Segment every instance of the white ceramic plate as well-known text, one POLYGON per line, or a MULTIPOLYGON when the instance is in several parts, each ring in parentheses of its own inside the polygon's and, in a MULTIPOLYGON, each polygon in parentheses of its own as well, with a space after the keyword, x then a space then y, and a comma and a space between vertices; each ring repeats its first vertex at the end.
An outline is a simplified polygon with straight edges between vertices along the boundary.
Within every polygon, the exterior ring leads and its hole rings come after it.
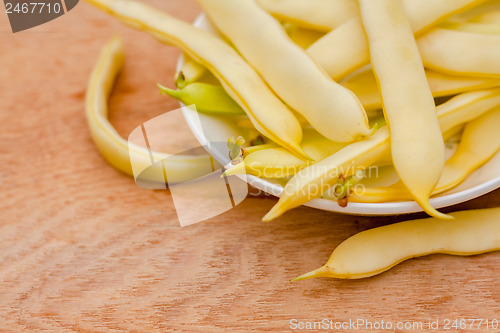
MULTIPOLYGON (((492 160, 477 170, 460 185, 452 190, 430 200, 431 204, 436 208, 446 207, 470 200, 485 194, 500 187, 500 152, 492 160)), ((344 208, 339 206, 337 202, 325 199, 315 199, 304 205, 315 208, 340 213, 358 215, 393 215, 419 212, 423 211, 415 201, 379 203, 359 203, 351 202, 344 208)), ((245 131, 235 125, 234 119, 217 116, 209 116, 205 114, 199 114, 202 130, 196 116, 192 113, 185 113, 185 118, 193 133, 202 142, 225 142, 228 137, 244 136, 245 131)), ((259 178, 251 175, 241 177, 254 187, 265 192, 279 197, 283 191, 283 187, 277 181, 259 178)), ((394 173, 389 170, 381 170, 381 174, 374 185, 380 184, 387 185, 394 181, 394 173)), ((200 15, 193 25, 206 30, 215 31, 204 15, 200 15)), ((228 152, 222 152, 215 149, 210 149, 210 153, 223 165, 228 152)), ((177 66, 182 66, 183 58, 181 57, 177 66)), ((449 149, 448 156, 454 151, 449 149)))

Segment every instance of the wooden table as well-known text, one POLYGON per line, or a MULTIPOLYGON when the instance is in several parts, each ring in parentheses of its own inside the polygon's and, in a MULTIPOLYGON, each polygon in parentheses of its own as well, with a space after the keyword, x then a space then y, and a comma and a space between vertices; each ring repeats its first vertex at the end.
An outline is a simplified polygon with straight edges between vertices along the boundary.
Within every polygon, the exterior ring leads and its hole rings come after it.
MULTIPOLYGON (((88 77, 101 46, 114 34, 124 35, 127 56, 125 70, 118 82, 111 100, 111 121, 125 138, 139 124, 178 106, 177 102, 159 95, 155 86, 158 81, 172 87, 178 50, 161 44, 148 36, 125 27, 85 3, 80 3, 74 10, 54 21, 28 31, 11 34, 5 13, 0 13, 0 121, 0 332, 63 332, 236 332, 291 331, 290 320, 315 321, 326 319, 341 321, 364 319, 374 322, 420 321, 470 318, 500 319, 500 252, 465 258, 437 255, 408 261, 381 275, 368 279, 353 281, 315 279, 291 284, 290 279, 324 264, 335 247, 349 236, 366 229, 402 220, 408 217, 352 217, 300 207, 271 223, 262 223, 260 219, 276 202, 275 198, 250 197, 234 209, 208 221, 180 229, 169 192, 142 190, 129 178, 108 166, 98 153, 90 138, 84 114, 84 96, 88 77)), ((201 10, 192 0, 150 0, 152 4, 184 20, 192 21, 201 10)), ((500 190, 483 197, 444 211, 500 206, 500 190)))

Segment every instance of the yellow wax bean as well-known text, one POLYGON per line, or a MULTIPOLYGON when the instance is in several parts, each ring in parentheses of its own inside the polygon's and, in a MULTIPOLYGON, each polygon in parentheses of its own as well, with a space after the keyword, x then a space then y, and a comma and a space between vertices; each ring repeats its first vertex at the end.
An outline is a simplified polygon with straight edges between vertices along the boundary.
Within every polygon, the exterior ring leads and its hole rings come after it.
POLYGON ((147 31, 159 40, 179 47, 196 61, 206 67, 222 84, 224 88, 229 94, 245 111, 258 131, 269 138, 302 158, 308 158, 301 148, 302 130, 300 125, 293 113, 275 96, 255 70, 242 59, 240 55, 225 42, 208 32, 196 28, 144 4, 138 2, 122 0, 87 0, 92 4, 105 11, 109 12, 125 23, 137 29, 147 31))
POLYGON ((277 18, 291 22, 299 26, 325 32, 328 32, 345 22, 351 18, 357 15, 357 6, 355 0, 264 0, 257 0, 257 3, 265 10, 277 18))
POLYGON ((500 86, 500 79, 496 79, 468 77, 462 77, 452 76, 430 70, 426 70, 426 76, 432 93, 435 98, 459 94, 464 92, 481 90, 490 88, 500 86))
POLYGON ((441 0, 429 2, 425 2, 420 0, 402 0, 404 7, 409 19, 412 30, 416 36, 423 34, 438 23, 443 21, 452 16, 472 9, 488 1, 485 0, 441 0))
MULTIPOLYGON (((124 60, 123 45, 120 38, 114 38, 104 46, 90 78, 86 96, 86 116, 92 138, 98 149, 107 162, 120 171, 134 177, 128 149, 131 149, 134 156, 134 166, 141 170, 149 168, 154 169, 140 176, 142 180, 158 183, 165 183, 163 168, 151 161, 161 161, 170 155, 148 151, 148 149, 129 143, 119 135, 107 119, 108 111, 107 107, 109 94, 110 94, 116 78, 122 69, 124 60)), ((169 182, 182 182, 206 175, 206 166, 211 164, 209 155, 204 156, 169 156, 169 182)))
MULTIPOLYGON (((426 70, 426 75, 433 97, 440 97, 454 95, 465 92, 490 88, 491 87, 500 86, 500 80, 487 78, 462 77, 452 76, 436 72, 430 70, 426 70)), ((373 110, 382 108, 382 102, 376 79, 370 66, 351 74, 339 83, 354 92, 366 110, 373 110)))
MULTIPOLYGON (((302 170, 293 177, 286 185, 278 202, 264 218, 265 221, 269 221, 281 215, 288 210, 299 206, 313 199, 318 198, 333 184, 337 182, 337 176, 342 174, 346 177, 356 171, 370 166, 369 162, 373 160, 381 162, 391 151, 390 139, 388 130, 385 126, 376 132, 371 140, 365 140, 351 144, 345 148, 321 161, 302 170), (372 156, 374 150, 377 157, 372 156), (351 158, 348 162, 345 158, 351 158), (346 169, 346 165, 351 167, 346 169)), ((500 104, 500 88, 481 91, 466 93, 457 96, 436 108, 442 133, 451 131, 458 126, 480 116, 500 104)))
POLYGON ((491 209, 471 210, 452 213, 454 220, 443 220, 431 218, 401 222, 364 231, 349 238, 340 244, 333 252, 327 263, 318 269, 294 279, 294 281, 318 277, 328 277, 344 279, 358 279, 373 276, 381 273, 408 259, 438 253, 462 256, 473 255, 500 250, 500 207, 491 209))
POLYGON ((438 217, 447 218, 447 216, 436 211, 429 203, 429 198, 442 173, 445 161, 444 144, 438 121, 435 105, 425 74, 417 46, 401 0, 358 0, 360 7, 362 19, 369 43, 372 65, 378 80, 386 118, 390 130, 393 164, 402 181, 419 205, 430 215, 438 217))
POLYGON ((184 57, 184 63, 180 70, 176 75, 176 78, 182 77, 182 79, 176 81, 176 86, 181 89, 186 85, 195 82, 201 78, 206 72, 206 68, 200 64, 194 61, 192 58, 185 54, 184 57))
MULTIPOLYGON (((432 195, 437 195, 453 188, 463 182, 469 174, 492 158, 500 149, 500 135, 498 135, 498 130, 500 122, 500 109, 496 108, 467 124, 464 129, 459 146, 453 156, 447 161, 441 178, 433 192, 432 195)), ((362 195, 354 195, 348 198, 351 202, 385 202, 406 200, 412 197, 399 181, 391 186, 375 188, 367 188, 362 195)))
POLYGON ((288 210, 299 206, 313 198, 319 197, 329 188, 336 183, 340 176, 348 177, 353 175, 356 171, 365 169, 374 163, 387 149, 389 145, 389 133, 387 127, 383 127, 370 137, 364 140, 349 145, 323 160, 301 170, 287 183, 277 204, 264 216, 263 221, 269 221, 281 215, 288 210))
POLYGON ((338 142, 350 142, 360 136, 370 135, 371 131, 369 127, 367 115, 359 101, 353 93, 332 80, 301 48, 292 42, 280 24, 253 1, 241 0, 197 0, 218 29, 229 39, 248 62, 256 69, 269 85, 284 102, 307 119, 316 130, 329 139, 338 142))
POLYGON ((500 35, 500 24, 482 23, 473 23, 467 22, 463 23, 459 23, 451 21, 447 21, 438 25, 436 28, 441 28, 473 33, 491 35, 500 35))
POLYGON ((463 76, 500 77, 500 40, 500 35, 483 34, 467 32, 449 29, 437 28, 418 39, 418 45, 422 59, 426 68, 449 74, 463 76))
POLYGON ((485 90, 465 93, 456 96, 436 108, 437 110, 441 132, 445 133, 451 130, 458 125, 466 123, 478 117, 497 106, 500 105, 500 88, 494 88, 485 90))
MULTIPOLYGON (((224 175, 249 174, 266 178, 281 178, 294 175, 301 170, 307 167, 312 162, 301 160, 282 148, 273 147, 268 149, 263 149, 250 153, 245 157, 244 161, 226 171, 224 175)), ((333 154, 346 146, 346 144, 338 143, 325 139, 314 139, 302 141, 302 147, 306 153, 316 161, 320 161, 325 158, 333 154)))
MULTIPOLYGON (((348 74, 368 63, 370 59, 368 44, 362 25, 360 18, 356 17, 338 27, 326 35, 308 48, 307 52, 323 67, 330 76, 336 80, 340 80, 348 74)), ((461 11, 464 11, 485 1, 483 0, 436 0, 432 1, 412 0, 404 0, 404 5, 414 34, 419 35, 431 27, 453 15, 461 11)))
MULTIPOLYGON (((361 172, 354 175, 346 180, 339 179, 337 184, 335 186, 331 187, 321 195, 321 198, 337 201, 340 199, 345 199, 343 203, 346 207, 349 202, 372 203, 391 202, 405 200, 404 197, 409 198, 406 200, 412 200, 412 196, 404 186, 403 184, 399 182, 393 186, 372 188, 368 187, 364 184, 362 191, 352 189, 365 178, 375 180, 379 177, 378 168, 386 166, 392 166, 392 158, 389 152, 383 155, 385 156, 380 157, 375 164, 371 166, 366 170, 360 170, 361 172), (339 196, 339 192, 344 194, 339 196), (363 192, 360 194, 357 192, 363 192)), ((462 132, 463 128, 463 125, 458 125, 453 136, 455 136, 462 132)), ((446 172, 446 164, 445 168, 444 172, 446 172)))
POLYGON ((350 73, 361 67, 369 62, 369 50, 361 21, 359 17, 355 17, 330 32, 310 46, 306 51, 334 80, 340 80, 350 73))
MULTIPOLYGON (((492 11, 481 14, 477 16, 473 19, 473 23, 474 22, 489 24, 500 24, 500 10, 496 10, 492 11)), ((500 3, 499 6, 500 8, 500 3)))
MULTIPOLYGON (((244 162, 237 164, 225 172, 225 175, 248 174, 266 178, 280 178, 292 176, 312 163, 298 158, 286 150, 277 146, 276 144, 269 144, 265 145, 244 148, 246 152, 244 162)), ((320 161, 345 147, 346 143, 338 143, 327 139, 314 131, 308 131, 307 128, 304 132, 304 137, 302 144, 304 151, 316 161, 320 161)), ((376 164, 378 167, 392 165, 392 157, 388 153, 378 159, 376 164)), ((374 120, 373 125, 379 128, 385 125, 385 120, 382 118, 374 120)))
POLYGON ((455 15, 450 18, 451 21, 464 23, 465 22, 478 22, 482 21, 483 16, 488 21, 488 17, 495 18, 495 12, 500 12, 500 2, 497 0, 488 0, 468 10, 455 15), (489 15, 492 14, 492 16, 489 15))
MULTIPOLYGON (((267 143, 269 144, 264 144, 246 147, 244 149, 246 154, 251 154, 258 151, 268 149, 274 148, 278 148, 279 146, 274 143, 267 143)), ((290 155, 294 156, 293 154, 290 155)))

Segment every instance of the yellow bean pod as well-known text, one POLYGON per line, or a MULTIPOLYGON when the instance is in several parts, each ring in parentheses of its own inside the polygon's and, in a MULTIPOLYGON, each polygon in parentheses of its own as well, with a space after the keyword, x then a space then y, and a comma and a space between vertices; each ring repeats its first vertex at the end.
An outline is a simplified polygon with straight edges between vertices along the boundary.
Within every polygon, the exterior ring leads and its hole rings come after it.
MULTIPOLYGON (((281 148, 274 144, 268 144, 266 145, 245 147, 245 158, 243 162, 236 165, 226 171, 224 175, 249 174, 266 178, 280 178, 292 176, 313 163, 299 159, 285 149, 281 148)), ((308 131, 307 128, 304 132, 304 137, 302 144, 304 151, 316 161, 320 161, 338 151, 347 145, 343 143, 338 143, 327 139, 314 131, 308 131)), ((392 159, 390 154, 386 154, 377 160, 377 166, 383 166, 392 165, 392 159)), ((384 119, 375 119, 372 124, 378 128, 385 126, 384 119)))
POLYGON ((448 20, 439 24, 436 28, 441 28, 473 33, 491 35, 500 35, 500 24, 483 23, 467 22, 463 23, 459 23, 448 20))
MULTIPOLYGON (((500 86, 500 80, 487 78, 462 77, 452 76, 426 69, 425 73, 433 96, 434 98, 454 95, 465 92, 485 89, 497 86, 500 86)), ((370 67, 358 71, 340 81, 341 85, 354 92, 366 110, 368 111, 382 108, 382 100, 378 88, 376 79, 370 67)))
POLYGON ((176 83, 177 87, 182 89, 184 86, 197 81, 206 73, 206 68, 192 59, 192 58, 185 54, 184 57, 184 62, 180 70, 176 75, 176 78, 182 77, 182 80, 179 81, 180 85, 176 83), (179 74, 182 73, 182 75, 179 74))
MULTIPOLYGON (((278 202, 264 218, 267 222, 281 215, 288 210, 299 206, 313 199, 318 198, 333 184, 337 181, 336 177, 346 169, 345 165, 350 165, 349 174, 367 167, 370 160, 379 161, 389 154, 390 157, 391 147, 388 128, 384 127, 378 130, 373 136, 372 140, 365 140, 351 144, 345 148, 321 161, 302 170, 293 177, 286 185, 278 202), (346 154, 350 154, 351 161, 346 161, 346 154), (374 150, 378 154, 376 158, 371 156, 374 150)), ((500 88, 476 92, 464 93, 453 98, 436 108, 442 133, 451 131, 458 126, 480 116, 500 104, 500 88)))
MULTIPOLYGON (((447 161, 442 175, 432 194, 435 195, 448 191, 463 182, 467 176, 492 158, 500 149, 500 135, 498 135, 498 129, 500 122, 500 109, 496 108, 466 124, 459 145, 453 156, 447 161)), ((411 196, 400 181, 390 186, 375 188, 366 188, 362 195, 354 195, 349 197, 349 201, 368 203, 398 201, 410 199, 411 201, 411 196)))
POLYGON ((475 22, 487 24, 500 24, 500 4, 498 4, 498 8, 489 11, 478 15, 472 19, 472 22, 475 22))
MULTIPOLYGON (((249 154, 245 157, 244 161, 227 170, 224 174, 227 176, 239 174, 249 174, 265 178, 279 178, 288 177, 294 175, 301 170, 312 164, 312 162, 302 160, 296 157, 283 148, 274 147, 267 149, 260 149, 249 154)), ((314 139, 309 141, 303 140, 302 145, 303 150, 316 161, 320 161, 338 151, 346 146, 346 144, 338 143, 325 139, 314 139)))
POLYGON ((257 3, 265 10, 277 18, 291 22, 299 26, 325 32, 328 32, 345 22, 351 18, 357 15, 357 6, 355 0, 264 0, 257 0, 257 3))
POLYGON ((350 142, 361 136, 369 135, 371 131, 369 127, 367 115, 359 101, 353 93, 332 80, 301 48, 292 42, 281 25, 253 1, 241 0, 197 0, 217 28, 231 41, 246 60, 256 69, 269 85, 284 102, 307 119, 316 130, 329 139, 338 142, 350 142))
POLYGON ((303 275, 293 280, 295 281, 318 277, 329 277, 343 279, 359 279, 373 276, 381 273, 408 259, 437 253, 463 256, 467 256, 500 250, 500 208, 452 212, 453 220, 444 220, 433 218, 422 219, 402 222, 371 229, 354 235, 343 242, 335 249, 326 264, 318 269, 303 275))
POLYGON ((334 80, 339 81, 348 74, 369 63, 369 50, 361 21, 359 17, 355 17, 330 32, 308 47, 306 51, 334 80))
MULTIPOLYGON (((364 33, 362 23, 360 18, 356 17, 338 27, 320 39, 306 50, 310 56, 318 62, 334 80, 339 80, 355 70, 369 63, 370 57, 368 42, 364 33)), ((485 1, 483 0, 438 0, 432 1, 410 0, 405 0, 404 4, 411 26, 413 32, 418 36, 433 26, 442 21, 455 14, 473 7, 485 1)))
POLYGON ((449 132, 459 125, 466 123, 482 115, 500 104, 500 88, 493 88, 479 91, 464 93, 456 96, 436 108, 439 120, 440 129, 443 134, 449 132))
POLYGON ((145 148, 132 144, 120 136, 107 119, 108 111, 107 107, 109 94, 110 94, 116 78, 121 71, 124 63, 123 45, 121 39, 117 37, 107 43, 103 48, 90 78, 87 90, 85 104, 86 116, 92 139, 100 152, 107 162, 120 171, 134 177, 130 161, 129 148, 134 156, 134 166, 141 170, 150 169, 147 174, 141 176, 141 180, 157 183, 165 183, 163 169, 157 164, 152 163, 152 161, 159 161, 169 156, 169 182, 174 183, 187 181, 202 176, 206 174, 206 166, 210 164, 210 156, 171 156, 156 152, 150 152, 145 148))
POLYGON ((429 203, 429 198, 442 173, 445 161, 444 141, 439 126, 435 105, 425 74, 421 58, 408 20, 401 0, 358 0, 360 7, 362 19, 370 47, 372 66, 378 81, 383 102, 384 110, 390 131, 393 164, 401 180, 408 189, 417 203, 430 215, 438 217, 447 218, 447 216, 436 211, 429 203))
POLYGON ((496 13, 500 13, 500 3, 496 0, 488 0, 466 11, 460 13, 450 18, 452 21, 461 23, 468 22, 482 22, 486 23, 491 19, 492 21, 496 17, 496 13))
MULTIPOLYGON (((258 151, 267 149, 278 148, 279 146, 274 143, 266 143, 268 144, 264 144, 246 147, 244 149, 246 153, 247 154, 251 154, 258 151)), ((290 155, 294 156, 293 154, 290 155)))
POLYGON ((319 197, 329 188, 336 183, 340 176, 347 177, 352 176, 356 171, 365 169, 371 165, 386 152, 389 146, 389 133, 387 127, 383 127, 370 137, 362 141, 356 142, 349 145, 323 160, 301 170, 287 183, 277 204, 263 217, 263 221, 269 221, 281 215, 288 210, 297 207, 310 200, 319 197))
POLYGON ((196 61, 207 68, 222 84, 224 88, 229 94, 245 111, 258 131, 301 158, 309 159, 299 146, 302 138, 302 129, 294 114, 275 96, 255 70, 242 59, 240 55, 225 42, 208 32, 196 28, 187 23, 183 22, 142 3, 122 0, 86 0, 101 9, 112 14, 125 23, 135 28, 148 32, 162 42, 171 44, 180 48, 196 61))
POLYGON ((500 86, 500 80, 498 79, 452 76, 430 70, 426 70, 426 74, 431 92, 435 98, 440 97, 455 95, 466 92, 473 91, 482 90, 494 87, 500 86))
POLYGON ((437 28, 418 39, 418 45, 425 67, 440 72, 453 75, 481 77, 500 77, 500 42, 500 35, 474 33, 463 31, 449 29, 437 28))

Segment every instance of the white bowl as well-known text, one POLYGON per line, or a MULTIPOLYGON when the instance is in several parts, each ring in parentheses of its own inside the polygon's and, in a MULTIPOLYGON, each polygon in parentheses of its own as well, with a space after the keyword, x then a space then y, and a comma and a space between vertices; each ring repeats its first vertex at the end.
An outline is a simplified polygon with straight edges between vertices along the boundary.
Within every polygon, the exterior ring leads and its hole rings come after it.
MULTIPOLYGON (((487 163, 473 173, 459 186, 430 200, 431 204, 436 208, 441 208, 450 206, 476 198, 500 187, 500 151, 487 163)), ((306 206, 339 213, 357 215, 394 215, 421 212, 422 210, 418 204, 413 201, 378 203, 359 203, 351 202, 345 207, 340 207, 336 201, 324 199, 315 199, 305 204, 306 206)), ((231 117, 213 116, 202 114, 197 114, 186 112, 184 116, 194 135, 202 142, 225 142, 229 136, 237 137, 243 134, 242 129, 238 128, 231 117)), ((250 175, 246 175, 241 178, 246 180, 252 186, 269 194, 279 197, 284 187, 274 180, 260 178, 250 175)), ((394 181, 394 173, 386 169, 373 185, 387 185, 394 181)), ((203 14, 195 20, 194 25, 205 30, 215 31, 203 14)), ((208 148, 209 152, 224 166, 227 153, 208 148)), ((182 66, 184 60, 181 56, 178 63, 178 69, 182 66)), ((448 149, 448 156, 452 153, 454 149, 448 149)))

